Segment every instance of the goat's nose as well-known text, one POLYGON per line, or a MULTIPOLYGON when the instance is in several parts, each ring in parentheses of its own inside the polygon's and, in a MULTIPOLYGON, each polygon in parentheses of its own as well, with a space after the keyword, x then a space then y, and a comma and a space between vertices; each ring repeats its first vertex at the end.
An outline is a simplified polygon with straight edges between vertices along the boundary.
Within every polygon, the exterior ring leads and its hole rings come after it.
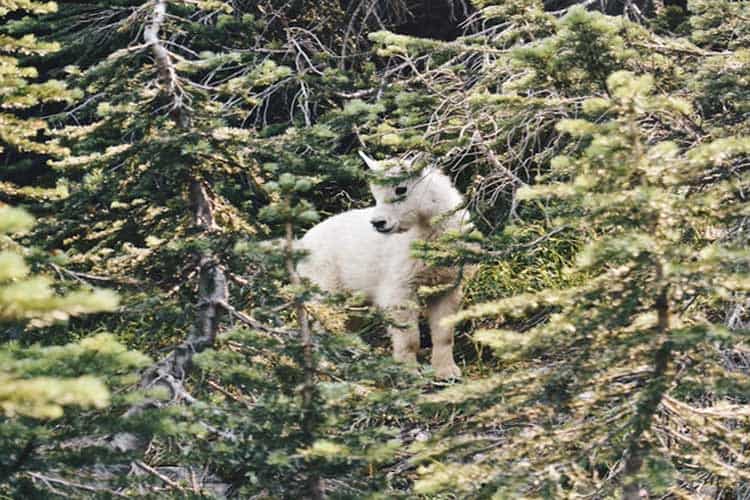
POLYGON ((374 219, 370 221, 372 222, 371 223, 376 230, 380 230, 384 228, 386 224, 386 220, 382 219, 374 219))

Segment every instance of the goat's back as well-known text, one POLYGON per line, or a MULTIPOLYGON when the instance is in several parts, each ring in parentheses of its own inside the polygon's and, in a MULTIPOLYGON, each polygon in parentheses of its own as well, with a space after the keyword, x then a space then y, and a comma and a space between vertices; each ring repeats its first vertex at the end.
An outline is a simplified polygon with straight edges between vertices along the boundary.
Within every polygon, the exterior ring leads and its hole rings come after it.
POLYGON ((382 234, 375 231, 370 222, 373 208, 366 208, 342 213, 329 218, 309 230, 299 242, 299 248, 307 250, 308 254, 298 265, 298 272, 327 291, 355 291, 362 292, 375 301, 383 288, 409 288, 411 280, 415 272, 415 262, 410 256, 410 245, 417 237, 415 231, 393 234, 382 234))

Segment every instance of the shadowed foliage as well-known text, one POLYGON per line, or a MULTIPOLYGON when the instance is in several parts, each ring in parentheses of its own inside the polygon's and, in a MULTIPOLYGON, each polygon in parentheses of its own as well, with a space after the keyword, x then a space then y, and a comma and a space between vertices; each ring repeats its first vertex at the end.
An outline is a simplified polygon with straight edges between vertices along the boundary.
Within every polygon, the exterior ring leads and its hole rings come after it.
POLYGON ((114 497, 179 498, 747 498, 750 487, 748 456, 747 170, 750 165, 750 5, 728 0, 259 0, 60 0, 56 4, 0 0, 0 427, 0 498, 114 497), (297 275, 292 241, 326 216, 372 204, 358 149, 380 160, 423 150, 465 195, 477 232, 415 243, 412 255, 427 262, 436 276, 469 265, 463 311, 450 319, 459 332, 456 356, 464 375, 460 382, 440 382, 426 365, 414 373, 391 361, 385 332, 391 319, 371 309, 355 294, 325 294, 297 275))

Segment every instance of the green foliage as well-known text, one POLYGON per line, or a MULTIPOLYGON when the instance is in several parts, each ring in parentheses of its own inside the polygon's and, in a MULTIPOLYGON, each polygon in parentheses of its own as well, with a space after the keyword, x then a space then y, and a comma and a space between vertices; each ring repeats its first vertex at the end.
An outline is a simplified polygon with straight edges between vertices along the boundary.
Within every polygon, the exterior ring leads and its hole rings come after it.
POLYGON ((708 0, 690 0, 688 8, 694 15, 690 19, 692 30, 691 37, 696 44, 707 48, 720 50, 748 48, 748 36, 750 36, 750 29, 746 21, 749 8, 745 2, 733 2, 725 0, 712 1, 708 0))
POLYGON ((494 0, 486 1, 481 0, 472 2, 480 11, 485 22, 502 26, 509 25, 514 28, 501 31, 495 36, 485 41, 502 48, 510 47, 548 36, 554 31, 555 27, 554 17, 545 11, 543 3, 539 0, 527 0, 510 2, 494 0))
POLYGON ((238 329, 230 332, 214 350, 207 351, 195 358, 200 370, 224 390, 212 394, 208 406, 196 408, 180 417, 186 424, 194 419, 210 423, 213 428, 226 430, 226 435, 213 435, 200 428, 193 429, 197 465, 207 459, 228 468, 237 479, 240 496, 259 494, 283 497, 306 496, 308 489, 307 477, 311 469, 325 481, 342 481, 327 488, 332 497, 365 496, 387 488, 386 477, 371 473, 392 461, 401 448, 400 427, 416 420, 413 403, 419 387, 382 353, 376 355, 355 336, 339 333, 316 336, 316 361, 320 375, 314 409, 316 421, 312 437, 304 427, 302 352, 298 339, 281 337, 265 332, 238 329))
POLYGON ((48 4, 0 1, 0 100, 0 199, 25 210, 0 206, 0 497, 92 496, 314 498, 315 484, 331 498, 543 498, 664 496, 741 496, 747 487, 747 379, 745 315, 748 278, 746 183, 750 152, 747 2, 690 0, 687 10, 657 2, 605 2, 608 13, 597 12, 598 3, 528 0, 321 2, 135 1, 48 4), (443 385, 390 362, 381 318, 366 311, 359 297, 329 297, 293 277, 296 254, 285 241, 259 245, 259 240, 296 237, 327 215, 370 205, 366 171, 355 153, 359 148, 380 159, 424 149, 465 193, 478 231, 415 245, 413 255, 435 266, 466 265, 466 305, 456 318, 465 380, 443 385), (118 289, 116 294, 91 288, 90 283, 118 289), (303 317, 313 325, 305 338, 303 317), (441 33, 435 19, 451 27, 441 33))
POLYGON ((68 407, 105 409, 111 402, 111 388, 120 388, 130 380, 126 375, 145 364, 147 358, 141 354, 127 349, 111 335, 100 334, 63 346, 25 345, 24 336, 28 329, 66 320, 72 316, 88 313, 115 310, 118 304, 118 295, 108 290, 82 289, 61 294, 57 292, 53 280, 45 276, 32 274, 24 258, 25 249, 8 238, 5 233, 25 231, 33 225, 33 218, 24 210, 0 206, 0 249, 0 320, 3 330, 0 338, 0 395, 0 456, 0 495, 16 496, 26 468, 31 465, 37 470, 46 470, 52 464, 34 461, 35 450, 44 441, 49 449, 59 446, 66 436, 59 421, 68 407), (22 332, 19 341, 9 342, 15 329, 22 332), (46 424, 52 420, 57 420, 57 425, 46 424))
MULTIPOLYGON (((615 493, 618 488, 665 492, 681 473, 672 466, 689 459, 710 468, 720 483, 729 488, 743 477, 731 469, 714 470, 713 466, 727 450, 737 450, 742 428, 724 433, 698 449, 689 441, 667 448, 659 445, 653 429, 672 437, 674 426, 681 425, 684 433, 703 435, 706 428, 685 423, 700 410, 689 406, 706 391, 719 394, 736 376, 721 363, 720 350, 737 344, 744 337, 712 322, 702 309, 687 310, 683 303, 697 299, 714 304, 746 291, 749 254, 741 244, 702 237, 702 230, 713 225, 732 226, 745 218, 746 209, 735 193, 747 180, 713 183, 698 193, 689 189, 710 170, 731 168, 734 159, 750 153, 750 139, 737 137, 721 138, 685 150, 669 141, 647 143, 639 124, 649 116, 671 121, 693 112, 689 104, 673 98, 652 95, 653 78, 620 71, 607 78, 610 97, 583 103, 583 109, 595 116, 607 116, 601 123, 578 118, 559 122, 558 130, 584 140, 587 146, 579 156, 557 158, 548 177, 563 180, 525 188, 519 195, 523 201, 554 196, 583 210, 571 217, 565 209, 556 215, 553 203, 547 213, 557 223, 584 230, 601 227, 603 234, 582 247, 566 274, 589 277, 570 288, 541 290, 470 307, 455 320, 485 317, 520 318, 543 307, 553 311, 548 320, 521 332, 511 329, 478 331, 474 338, 496 351, 507 364, 518 366, 514 377, 492 380, 491 390, 504 394, 503 402, 479 417, 485 427, 519 414, 531 427, 506 437, 506 449, 493 454, 475 474, 480 476, 503 470, 488 482, 501 496, 564 491, 587 494, 594 491, 615 493), (535 373, 533 382, 524 363, 543 353, 547 357, 566 359, 535 373), (616 482, 602 482, 595 472, 607 468, 624 477, 616 482), (544 411, 551 404, 556 413, 544 411), (693 384, 700 378, 701 390, 693 384)), ((432 470, 418 487, 434 490, 456 485, 447 471, 432 470)), ((430 398, 431 402, 456 401, 446 394, 430 398)), ((746 388, 733 382, 736 398, 746 388)))
POLYGON ((35 418, 55 419, 63 415, 63 406, 72 405, 103 408, 110 403, 109 390, 99 377, 143 366, 147 360, 142 354, 127 350, 110 335, 100 334, 74 344, 48 347, 36 346, 25 348, 17 344, 10 344, 1 351, 3 370, 0 374, 3 383, 0 393, 0 407, 7 418, 22 415, 35 418))
POLYGON ((514 88, 539 88, 551 84, 555 89, 565 90, 575 95, 594 93, 604 90, 606 77, 614 70, 623 66, 636 55, 635 51, 627 47, 622 35, 627 29, 627 22, 623 19, 603 15, 597 12, 589 12, 580 7, 573 7, 557 24, 555 36, 548 37, 535 44, 515 50, 517 60, 531 69, 531 73, 523 79, 521 84, 515 83, 514 88))
MULTIPOLYGON (((13 239, 32 228, 35 220, 27 211, 0 204, 0 374, 0 479, 0 497, 23 497, 24 474, 28 466, 43 472, 53 465, 37 460, 37 447, 56 448, 65 438, 64 413, 75 413, 75 408, 103 410, 112 402, 110 388, 122 388, 125 375, 144 364, 145 356, 127 349, 111 335, 100 334, 62 346, 26 345, 29 331, 43 326, 66 321, 72 316, 116 310, 119 296, 112 291, 86 287, 63 291, 61 283, 32 270, 30 263, 31 251, 13 239), (54 419, 57 425, 47 424, 54 419)), ((57 49, 57 44, 40 42, 32 35, 16 38, 1 34, 2 43, 0 93, 0 150, 10 162, 22 154, 60 155, 67 151, 55 141, 37 142, 41 132, 47 130, 45 122, 35 118, 28 118, 27 108, 55 101, 70 101, 81 95, 67 90, 63 83, 51 80, 43 83, 31 83, 38 73, 34 68, 21 65, 14 55, 44 54, 57 49)), ((32 2, 0 2, 0 17, 20 10, 36 13, 55 12, 55 5, 32 2)), ((0 183, 0 194, 13 197, 17 188, 7 183, 0 183)))
MULTIPOLYGON (((0 75, 0 93, 3 110, 0 114, 0 153, 27 152, 54 154, 62 154, 66 150, 53 141, 41 142, 37 140, 38 133, 46 129, 46 122, 37 118, 28 118, 18 111, 40 104, 59 101, 71 102, 78 95, 68 91, 64 83, 52 79, 42 83, 35 83, 30 81, 37 77, 37 69, 20 64, 17 56, 41 55, 56 51, 60 46, 55 43, 40 42, 32 33, 21 37, 4 34, 0 34, 0 64, 2 68, 0 75)), ((18 11, 25 11, 41 14, 55 11, 56 4, 31 1, 18 2, 12 1, 2 1, 0 5, 0 19, 18 11)))

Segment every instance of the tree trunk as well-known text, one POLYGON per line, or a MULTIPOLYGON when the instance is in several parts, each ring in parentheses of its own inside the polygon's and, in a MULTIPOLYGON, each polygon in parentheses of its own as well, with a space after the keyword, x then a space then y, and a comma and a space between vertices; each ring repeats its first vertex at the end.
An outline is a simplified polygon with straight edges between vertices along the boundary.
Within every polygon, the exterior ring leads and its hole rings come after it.
MULTIPOLYGON (((147 387, 157 384, 166 386, 171 390, 173 400, 193 400, 181 384, 190 367, 193 355, 213 345, 218 331, 221 318, 225 312, 225 306, 228 302, 228 287, 226 275, 220 262, 207 250, 196 255, 199 265, 199 282, 196 308, 197 312, 192 330, 185 341, 175 347, 172 353, 152 367, 144 374, 141 385, 147 387)), ((179 129, 184 130, 191 126, 191 118, 184 104, 176 71, 169 53, 160 39, 161 28, 166 18, 167 0, 157 0, 154 6, 151 21, 144 29, 144 41, 150 46, 158 74, 162 96, 169 101, 170 115, 179 129)), ((213 211, 214 204, 209 194, 210 190, 206 182, 191 174, 188 183, 189 202, 195 226, 199 229, 201 235, 206 237, 218 230, 213 211)))
POLYGON ((657 315, 656 333, 660 338, 660 345, 655 354, 654 369, 645 393, 639 402, 633 425, 634 429, 626 454, 626 459, 623 471, 625 482, 623 490, 623 500, 641 500, 641 490, 636 476, 640 470, 648 449, 647 445, 641 442, 643 435, 650 427, 663 395, 666 389, 666 382, 665 378, 671 355, 671 342, 668 335, 670 325, 669 316, 668 285, 661 283, 664 279, 662 262, 657 261, 656 268, 656 279, 661 288, 654 304, 657 315))
MULTIPOLYGON (((304 384, 302 390, 302 409, 303 413, 302 430, 308 442, 312 443, 314 439, 316 417, 315 412, 315 375, 316 371, 312 333, 309 324, 309 319, 302 301, 298 297, 295 301, 295 310, 300 328, 300 339, 303 351, 303 362, 304 384)), ((300 277, 296 270, 293 255, 293 227, 291 222, 286 223, 286 265, 291 284, 298 288, 302 283, 300 277)), ((308 467, 309 499, 319 500, 324 498, 323 488, 321 479, 313 467, 308 467)))

